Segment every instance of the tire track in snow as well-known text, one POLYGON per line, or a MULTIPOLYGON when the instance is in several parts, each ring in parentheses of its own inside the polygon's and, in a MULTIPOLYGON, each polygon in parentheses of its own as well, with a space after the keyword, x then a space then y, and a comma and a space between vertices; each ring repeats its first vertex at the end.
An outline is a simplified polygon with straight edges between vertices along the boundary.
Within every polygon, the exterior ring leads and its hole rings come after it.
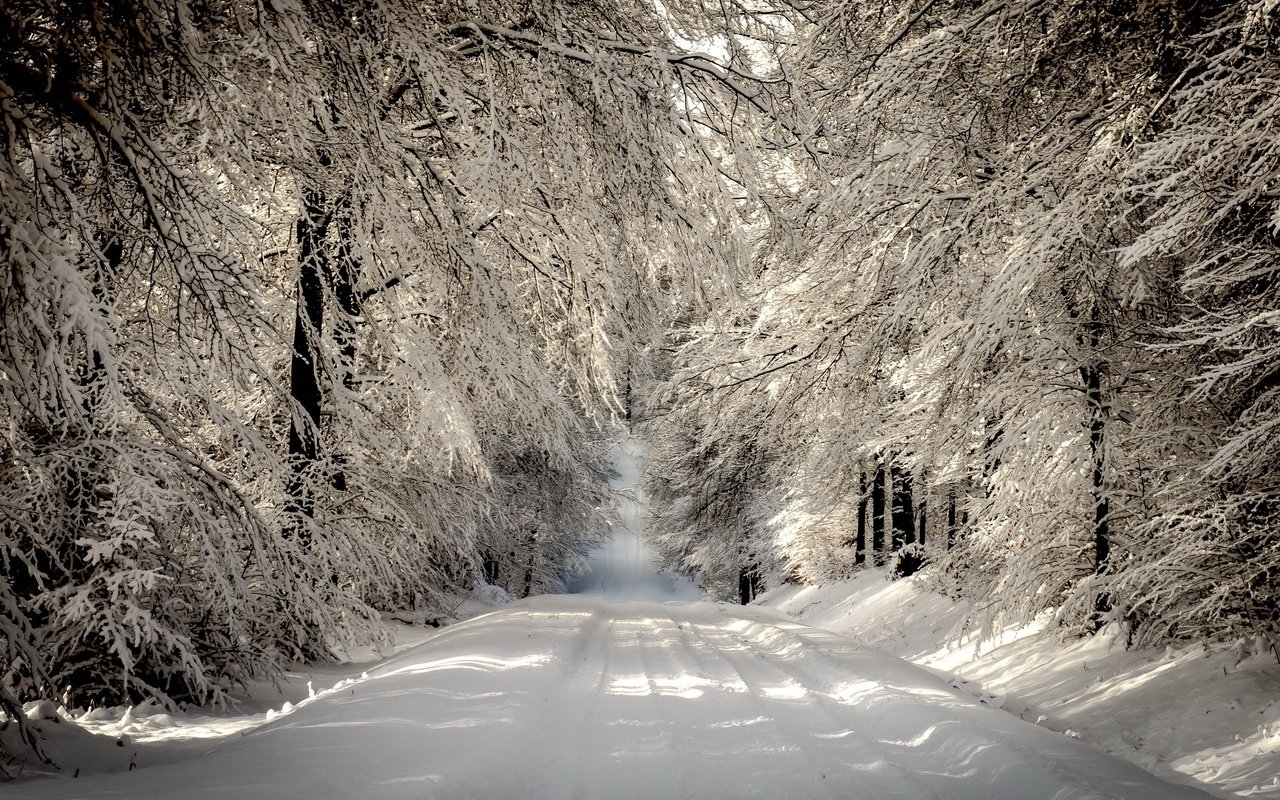
POLYGON ((574 798, 620 797, 647 797, 647 792, 636 793, 642 785, 663 779, 661 757, 668 752, 669 733, 661 723, 666 721, 651 715, 654 684, 646 669, 644 652, 647 646, 639 633, 644 623, 635 611, 622 616, 610 630, 605 644, 606 662, 592 702, 591 716, 586 722, 586 736, 583 744, 584 768, 575 788, 574 798))
MULTIPOLYGON (((573 778, 567 792, 560 795, 569 797, 573 800, 582 800, 586 799, 587 767, 590 759, 587 754, 596 735, 596 716, 598 707, 610 681, 611 643, 615 633, 616 619, 611 617, 602 630, 598 630, 591 650, 599 666, 595 680, 582 711, 574 738, 576 759, 572 772, 573 778)), ((566 701, 573 704, 574 698, 567 695, 566 701)))
MULTIPOLYGON (((898 781, 877 781, 883 786, 878 790, 891 797, 903 794, 902 784, 909 784, 923 794, 912 793, 912 797, 928 797, 940 800, 944 797, 924 780, 908 770, 891 756, 882 742, 862 732, 864 725, 859 720, 850 718, 849 707, 833 698, 833 681, 829 678, 818 678, 800 666, 801 661, 815 652, 816 645, 800 642, 798 657, 775 648, 760 634, 749 636, 725 626, 725 633, 742 644, 745 651, 755 655, 761 663, 767 664, 778 672, 793 679, 806 690, 814 708, 848 734, 847 738, 857 741, 863 751, 876 755, 875 764, 883 766, 898 776, 898 781)), ((738 618, 732 623, 745 622, 751 626, 768 629, 782 636, 788 633, 778 626, 755 619, 738 618)), ((831 657, 830 665, 838 667, 839 661, 831 657)))
POLYGON ((768 684, 782 677, 781 687, 794 682, 778 669, 771 676, 752 659, 739 656, 747 650, 721 626, 687 619, 684 624, 691 637, 695 637, 706 646, 700 652, 713 653, 748 690, 742 695, 748 703, 763 712, 762 716, 770 721, 782 740, 790 744, 812 767, 811 778, 818 776, 813 786, 818 793, 833 798, 846 796, 835 777, 847 774, 849 765, 839 762, 821 748, 816 751, 807 741, 814 736, 809 720, 803 719, 797 708, 788 705, 781 698, 769 696, 768 684))
MULTIPOLYGON (((687 673, 670 644, 679 641, 676 621, 668 615, 664 626, 660 618, 647 617, 650 626, 642 626, 639 631, 641 664, 649 685, 650 694, 644 698, 652 709, 659 711, 664 707, 690 701, 679 698, 671 690, 676 688, 674 679, 687 673)), ((667 747, 671 751, 683 753, 694 752, 696 746, 687 723, 681 724, 679 714, 659 714, 653 716, 663 720, 663 730, 667 747)), ((679 759, 672 765, 673 769, 668 773, 683 797, 690 781, 691 763, 688 759, 679 759)))
MULTIPOLYGON (((813 688, 819 704, 853 712, 858 716, 872 716, 866 708, 842 702, 834 696, 829 678, 816 674, 811 667, 803 666, 806 659, 824 662, 838 671, 842 666, 840 660, 826 653, 823 647, 808 642, 785 627, 761 620, 742 619, 751 625, 773 631, 776 635, 758 634, 751 638, 742 633, 734 635, 769 661, 786 664, 786 669, 803 681, 811 681, 822 689, 813 688), (799 642, 799 659, 783 653, 771 641, 777 639, 788 639, 799 642)), ((1057 783, 1062 789, 1054 797, 1078 797, 1090 800, 1125 800, 1124 796, 1099 785, 1086 774, 1069 771, 1056 760, 1018 740, 978 724, 965 726, 965 735, 984 740, 973 749, 978 750, 992 746, 1003 748, 1040 772, 1042 781, 1035 784, 1043 789, 1047 782, 1057 783)), ((864 678, 875 687, 881 698, 896 698, 900 705, 922 703, 921 699, 873 678, 864 678)), ((867 743, 884 755, 888 763, 899 764, 904 760, 890 752, 891 744, 872 739, 867 743)), ((957 693, 961 721, 975 710, 972 699, 957 693)), ((941 796, 931 790, 934 797, 941 796)), ((944 790, 943 796, 951 796, 944 790)))
POLYGON ((782 657, 772 652, 757 639, 738 633, 727 625, 732 622, 744 621, 754 625, 762 624, 756 621, 738 618, 712 628, 716 633, 708 639, 709 643, 743 674, 754 694, 764 697, 769 682, 798 687, 803 707, 818 713, 800 714, 800 705, 792 705, 783 697, 772 700, 774 706, 785 710, 784 715, 796 720, 786 726, 797 744, 822 735, 814 732, 814 717, 822 717, 834 726, 826 750, 834 749, 837 739, 857 741, 857 748, 845 743, 843 749, 851 753, 869 754, 875 759, 868 763, 848 763, 828 754, 826 758, 832 765, 827 774, 858 777, 861 788, 872 791, 868 798, 908 797, 919 799, 944 800, 928 783, 893 759, 879 742, 861 731, 861 726, 829 705, 831 685, 795 668, 793 656, 782 657))
MULTIPOLYGON (((822 759, 810 751, 803 739, 796 737, 794 727, 778 718, 776 703, 762 695, 759 682, 748 676, 723 647, 709 639, 700 626, 715 625, 686 616, 676 622, 682 632, 681 643, 701 674, 711 680, 721 694, 734 699, 726 703, 741 720, 749 713, 755 713, 757 717, 745 721, 748 729, 763 735, 768 731, 767 740, 773 743, 773 748, 757 747, 762 751, 777 753, 795 753, 811 766, 807 777, 812 783, 805 796, 846 797, 837 777, 845 773, 844 765, 831 763, 831 758, 822 759)), ((726 721, 726 725, 737 731, 743 730, 743 722, 726 721)), ((790 783, 793 791, 800 791, 794 786, 801 776, 793 774, 790 783)))
POLYGON ((566 777, 581 770, 581 750, 554 746, 572 732, 579 732, 587 726, 582 714, 572 713, 580 707, 580 700, 598 680, 588 668, 599 659, 593 658, 593 651, 601 640, 600 630, 614 624, 613 618, 606 618, 602 609, 593 608, 578 625, 562 625, 572 645, 566 653, 553 655, 552 663, 564 670, 557 675, 557 670, 547 670, 553 679, 546 688, 541 707, 534 701, 526 711, 529 720, 527 728, 546 732, 549 736, 537 744, 545 754, 541 761, 540 777, 531 782, 537 786, 545 788, 549 797, 568 797, 566 777), (571 762, 574 755, 579 763, 571 762))

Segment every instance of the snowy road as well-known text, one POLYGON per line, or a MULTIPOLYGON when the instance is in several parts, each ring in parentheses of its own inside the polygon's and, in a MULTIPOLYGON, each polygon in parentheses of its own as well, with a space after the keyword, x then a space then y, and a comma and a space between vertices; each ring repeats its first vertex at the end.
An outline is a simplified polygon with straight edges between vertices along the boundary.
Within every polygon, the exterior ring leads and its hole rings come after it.
POLYGON ((31 782, 0 788, 5 798, 402 798, 848 798, 860 800, 1025 800, 1081 798, 1188 800, 1208 795, 1164 782, 1075 741, 987 707, 913 665, 763 610, 701 603, 615 603, 599 597, 555 596, 526 601, 445 630, 433 639, 386 662, 365 678, 311 699, 274 720, 197 758, 129 773, 31 782))

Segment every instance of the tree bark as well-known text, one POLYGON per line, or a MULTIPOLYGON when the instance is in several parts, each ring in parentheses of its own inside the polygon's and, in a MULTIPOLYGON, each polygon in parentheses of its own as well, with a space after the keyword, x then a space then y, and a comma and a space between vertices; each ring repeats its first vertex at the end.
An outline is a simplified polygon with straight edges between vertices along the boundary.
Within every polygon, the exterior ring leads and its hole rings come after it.
MULTIPOLYGON (((310 517, 314 514, 314 482, 322 476, 320 428, 326 398, 321 340, 324 333, 326 291, 332 292, 339 311, 332 336, 337 349, 342 386, 349 391, 355 390, 356 323, 362 314, 363 298, 358 290, 359 266, 352 252, 351 216, 348 205, 331 210, 326 196, 317 189, 305 189, 303 193, 303 212, 296 225, 296 237, 299 253, 299 272, 290 378, 290 396, 303 412, 301 419, 296 413, 291 421, 288 445, 292 471, 287 510, 310 517), (330 253, 329 229, 336 213, 338 226, 335 249, 330 253)), ((332 487, 341 491, 347 488, 343 457, 336 454, 328 476, 332 487)))
POLYGON ((872 512, 872 548, 873 564, 877 566, 883 565, 884 559, 886 486, 886 471, 882 462, 878 462, 873 479, 871 498, 872 512))
POLYGON ((926 542, 926 537, 928 518, 928 503, 926 499, 921 499, 917 506, 917 516, 916 527, 917 541, 923 546, 926 542))
POLYGON ((911 474, 893 465, 890 472, 892 483, 892 511, 891 515, 893 550, 897 550, 916 541, 916 524, 913 503, 913 483, 911 474))
MULTIPOLYGON (((319 453, 319 430, 323 397, 320 378, 320 356, 319 341, 324 323, 324 289, 321 275, 327 272, 325 243, 327 224, 323 195, 316 190, 304 190, 303 195, 303 213, 296 225, 296 237, 299 250, 299 271, 290 377, 290 395, 304 416, 292 415, 287 448, 292 472, 288 489, 289 501, 286 507, 288 511, 308 517, 314 515, 314 497, 308 476, 315 471, 319 453)), ((301 528, 298 534, 304 538, 309 535, 301 528)))
POLYGON ((531 595, 533 586, 534 570, 534 565, 537 552, 537 530, 530 530, 529 541, 529 551, 525 574, 524 576, 522 597, 526 598, 531 595))
POLYGON ((1105 438, 1107 421, 1101 386, 1101 369, 1095 364, 1082 369, 1086 385, 1086 395, 1089 408, 1089 416, 1091 471, 1091 497, 1094 511, 1093 530, 1094 574, 1102 573, 1110 554, 1109 497, 1106 487, 1106 459, 1105 438))
MULTIPOLYGON (((1090 486, 1093 509, 1093 574, 1100 575, 1106 570, 1111 547, 1109 494, 1106 485, 1106 460, 1105 439, 1107 419, 1103 400, 1101 368, 1094 363, 1081 369, 1085 384, 1089 413, 1091 472, 1090 486)), ((1101 615, 1110 610, 1110 599, 1106 591, 1098 594, 1095 603, 1096 624, 1101 624, 1101 615)))
POLYGON ((858 488, 859 494, 857 523, 855 543, 855 565, 863 565, 866 560, 866 531, 867 501, 866 472, 860 468, 858 488))
POLYGON ((957 499, 955 489, 953 488, 948 492, 947 513, 947 549, 951 550, 954 548, 958 532, 957 519, 957 499))
MULTIPOLYGON (((1091 464, 1090 491, 1093 508, 1093 574, 1100 575, 1107 569, 1111 546, 1109 494, 1106 483, 1107 462, 1106 437, 1109 410, 1105 401, 1103 383, 1105 366, 1097 358, 1100 349, 1101 335, 1100 311, 1095 301, 1091 309, 1088 330, 1088 344, 1094 360, 1080 369, 1088 409, 1090 458, 1091 464)), ((1095 624, 1101 625, 1101 616, 1111 609, 1109 595, 1102 591, 1095 600, 1095 624)))
POLYGON ((759 592, 760 584, 758 568, 755 564, 749 564, 742 567, 739 574, 739 594, 740 604, 746 605, 753 601, 759 592))
MULTIPOLYGON (((336 270, 331 271, 326 278, 334 293, 340 313, 336 319, 334 338, 338 348, 341 371, 341 384, 347 392, 355 391, 356 325, 362 313, 363 299, 357 288, 360 275, 359 265, 352 254, 353 233, 351 229, 351 215, 345 212, 339 219, 339 231, 336 255, 336 270)), ((347 488, 345 465, 346 459, 344 453, 336 452, 330 482, 336 490, 344 492, 347 488)))

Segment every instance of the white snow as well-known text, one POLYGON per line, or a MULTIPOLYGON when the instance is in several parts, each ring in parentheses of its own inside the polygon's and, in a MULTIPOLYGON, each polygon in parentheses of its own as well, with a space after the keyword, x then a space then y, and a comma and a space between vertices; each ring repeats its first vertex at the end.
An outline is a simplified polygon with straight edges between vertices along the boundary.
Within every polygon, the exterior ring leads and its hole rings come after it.
MULTIPOLYGON (((777 609, 679 601, 699 592, 691 581, 656 569, 632 503, 571 594, 522 600, 439 631, 404 625, 395 630, 404 650, 385 659, 290 674, 280 687, 256 687, 259 699, 231 714, 166 712, 153 706, 71 715, 47 705, 32 709, 65 773, 6 785, 5 798, 36 800, 119 797, 266 800, 375 798, 801 798, 1031 800, 1047 799, 1184 800, 1208 797, 1196 788, 1167 784, 1129 761, 1177 778, 1271 797, 1280 730, 1273 670, 1201 649, 1162 655, 1124 651, 1106 637, 1066 647, 1028 627, 987 642, 954 630, 966 610, 912 580, 890 583, 873 570, 848 583, 773 591, 762 600, 777 609), (1220 741, 1247 718, 1258 729, 1236 741, 1220 741), (1087 743, 1099 743, 1128 761, 1106 755, 1087 743), (802 624, 780 611, 851 637, 802 624)), ((619 485, 634 492, 636 449, 619 454, 619 485)), ((456 616, 491 607, 477 594, 456 616)), ((380 658, 376 652, 352 651, 352 661, 380 658)))
MULTIPOLYGON (((21 778, 55 775, 71 777, 160 765, 201 755, 226 739, 243 734, 284 713, 325 690, 362 676, 363 671, 385 660, 387 656, 421 644, 440 632, 434 628, 385 620, 386 639, 395 643, 388 654, 367 646, 344 648, 342 664, 312 665, 283 672, 277 681, 259 681, 232 695, 233 707, 222 709, 195 708, 172 712, 154 703, 70 712, 47 701, 29 706, 28 716, 43 735, 42 748, 53 764, 39 763, 20 739, 16 727, 0 725, 0 734, 8 750, 29 759, 21 768, 21 778)), ((492 605, 479 595, 460 599, 453 611, 453 621, 492 611, 492 605)))
POLYGON ((821 586, 786 586, 763 595, 759 602, 809 624, 839 632, 935 671, 982 701, 1044 727, 1078 738, 1173 781, 1197 785, 1220 797, 1280 798, 1280 667, 1265 643, 1244 642, 1210 649, 1198 644, 1155 649, 1126 650, 1120 631, 1109 630, 1092 639, 1062 641, 1045 630, 1050 620, 984 637, 961 627, 970 608, 928 590, 926 578, 886 582, 883 572, 870 570, 849 581, 821 586))
POLYGON ((128 772, 7 785, 5 798, 279 798, 619 798, 716 797, 1000 800, 1112 798, 1130 800, 1189 800, 1206 796, 1194 789, 1172 786, 1082 743, 993 709, 924 670, 834 634, 801 625, 772 610, 703 603, 613 602, 599 596, 557 596, 528 599, 450 628, 383 663, 291 706, 196 758, 128 772))

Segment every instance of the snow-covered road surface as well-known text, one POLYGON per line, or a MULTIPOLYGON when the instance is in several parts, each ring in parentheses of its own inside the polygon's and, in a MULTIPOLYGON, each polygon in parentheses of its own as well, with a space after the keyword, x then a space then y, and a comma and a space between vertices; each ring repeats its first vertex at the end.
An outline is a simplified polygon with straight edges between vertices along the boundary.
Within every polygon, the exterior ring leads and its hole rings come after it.
POLYGON ((1208 797, 1195 789, 1173 786, 1075 741, 982 705, 920 668, 765 610, 703 603, 619 603, 589 596, 552 596, 525 601, 450 628, 426 643, 392 658, 363 679, 328 692, 198 758, 128 773, 36 781, 2 787, 0 795, 13 798, 308 798, 644 798, 847 798, 859 800, 1064 800, 1068 798, 1178 800, 1208 797))

